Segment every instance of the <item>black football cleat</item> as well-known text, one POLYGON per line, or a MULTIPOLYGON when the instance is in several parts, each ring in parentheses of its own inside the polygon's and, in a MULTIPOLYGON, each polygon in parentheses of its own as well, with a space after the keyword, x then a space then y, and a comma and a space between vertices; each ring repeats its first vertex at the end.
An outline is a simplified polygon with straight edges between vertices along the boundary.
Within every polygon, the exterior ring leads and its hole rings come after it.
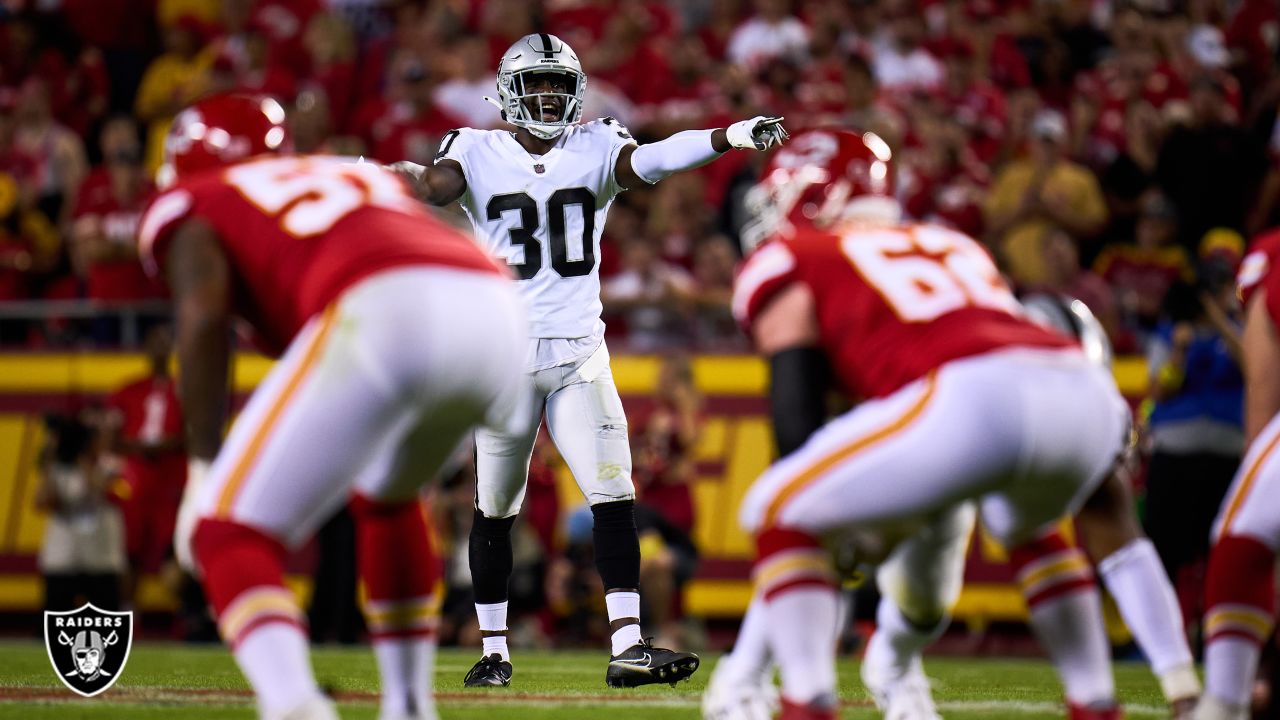
POLYGON ((629 648, 618 656, 611 657, 606 675, 606 683, 609 687, 622 688, 667 682, 674 687, 680 680, 686 680, 698 669, 700 661, 697 655, 652 646, 651 638, 629 648))
POLYGON ((464 678, 464 687, 504 687, 509 686, 513 672, 512 664, 508 661, 503 660, 499 654, 494 653, 478 660, 464 678))

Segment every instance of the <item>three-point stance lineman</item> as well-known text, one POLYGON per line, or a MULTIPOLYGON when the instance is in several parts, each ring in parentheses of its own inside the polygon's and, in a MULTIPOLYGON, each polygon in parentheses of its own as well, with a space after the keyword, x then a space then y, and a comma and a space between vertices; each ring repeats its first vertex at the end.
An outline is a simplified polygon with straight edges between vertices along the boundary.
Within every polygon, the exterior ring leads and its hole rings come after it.
POLYGON ((612 117, 580 124, 586 78, 575 52, 558 38, 544 33, 522 37, 503 56, 497 73, 498 107, 517 131, 458 129, 445 135, 433 166, 397 165, 417 180, 419 194, 431 205, 445 205, 460 199, 479 239, 517 272, 531 323, 526 369, 537 398, 527 432, 511 435, 477 431, 477 507, 470 539, 470 562, 484 654, 464 679, 467 686, 507 686, 513 673, 506 640, 508 579, 513 567, 510 531, 524 495, 530 456, 543 411, 552 437, 593 510, 596 563, 604 584, 612 637, 612 654, 605 681, 615 687, 684 680, 698 668, 697 656, 650 646, 640 636, 639 549, 633 513, 634 497, 626 420, 611 374, 601 318, 598 246, 610 203, 623 190, 707 163, 733 148, 763 150, 786 139, 780 118, 754 117, 723 129, 686 131, 643 147, 612 117))

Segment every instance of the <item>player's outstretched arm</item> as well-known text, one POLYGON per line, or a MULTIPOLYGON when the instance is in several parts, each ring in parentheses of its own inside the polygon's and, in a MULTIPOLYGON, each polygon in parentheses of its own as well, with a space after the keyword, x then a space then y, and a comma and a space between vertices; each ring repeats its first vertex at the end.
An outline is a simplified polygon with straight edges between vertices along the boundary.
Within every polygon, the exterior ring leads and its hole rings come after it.
POLYGON ((455 160, 441 159, 428 167, 407 161, 402 161, 391 164, 389 168, 397 172, 409 182, 417 196, 425 202, 434 206, 443 206, 454 202, 466 191, 467 185, 461 165, 455 160))
POLYGON ((619 154, 615 167, 615 177, 621 187, 636 187, 641 182, 653 184, 674 173, 692 169, 708 163, 731 149, 750 149, 763 151, 786 140, 788 135, 782 124, 783 117, 758 116, 721 129, 683 131, 658 142, 624 148, 619 154))
POLYGON ((179 392, 187 426, 189 454, 194 458, 207 461, 215 456, 220 445, 227 411, 231 319, 230 298, 230 272, 227 260, 212 228, 201 220, 187 220, 174 234, 169 246, 166 273, 173 299, 176 327, 176 351, 180 365, 179 392))

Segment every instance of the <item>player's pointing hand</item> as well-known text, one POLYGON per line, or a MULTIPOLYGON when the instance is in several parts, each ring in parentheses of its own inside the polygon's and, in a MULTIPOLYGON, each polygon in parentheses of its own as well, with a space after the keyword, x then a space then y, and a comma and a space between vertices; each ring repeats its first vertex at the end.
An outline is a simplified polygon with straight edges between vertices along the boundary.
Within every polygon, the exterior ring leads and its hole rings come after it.
POLYGON ((732 147, 742 149, 754 149, 763 151, 775 145, 780 145, 790 136, 781 124, 784 118, 780 116, 757 116, 750 119, 737 122, 729 126, 726 130, 726 137, 732 147))

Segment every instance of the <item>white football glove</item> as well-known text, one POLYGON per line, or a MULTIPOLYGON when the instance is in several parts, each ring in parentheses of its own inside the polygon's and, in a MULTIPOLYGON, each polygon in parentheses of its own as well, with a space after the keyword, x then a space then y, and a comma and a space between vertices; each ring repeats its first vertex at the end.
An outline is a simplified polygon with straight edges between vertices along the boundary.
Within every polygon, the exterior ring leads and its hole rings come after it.
POLYGON ((191 545, 192 537, 199 518, 196 498, 207 477, 210 465, 209 461, 193 458, 189 460, 187 478, 177 516, 173 541, 175 556, 180 567, 192 575, 198 575, 191 545))
POLYGON ((784 117, 757 116, 750 119, 737 122, 729 126, 726 130, 726 137, 732 147, 742 149, 765 150, 773 146, 782 144, 790 136, 781 124, 784 117))

